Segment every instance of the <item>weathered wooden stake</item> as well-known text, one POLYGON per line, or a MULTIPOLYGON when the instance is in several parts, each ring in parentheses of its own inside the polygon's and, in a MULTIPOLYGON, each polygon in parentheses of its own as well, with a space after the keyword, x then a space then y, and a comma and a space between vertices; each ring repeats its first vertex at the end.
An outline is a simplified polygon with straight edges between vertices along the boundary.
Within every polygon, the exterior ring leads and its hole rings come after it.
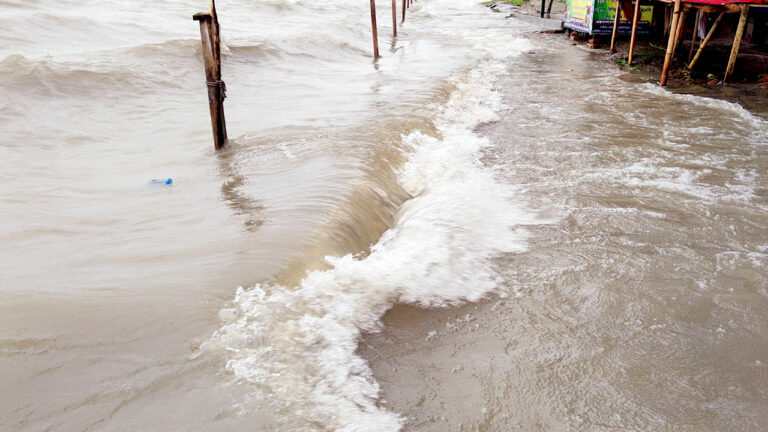
POLYGON ((541 10, 540 17, 543 18, 544 18, 545 14, 546 2, 546 0, 541 0, 541 10))
POLYGON ((613 29, 612 34, 611 42, 609 51, 612 53, 616 52, 615 44, 618 32, 618 28, 620 19, 621 7, 623 0, 618 0, 617 3, 613 29))
POLYGON ((668 72, 672 57, 672 52, 674 48, 674 43, 677 32, 677 26, 678 24, 681 5, 681 0, 675 0, 672 19, 672 27, 669 34, 667 50, 660 80, 660 86, 666 86, 668 72))
POLYGON ((742 5, 740 17, 734 38, 733 45, 723 81, 724 85, 727 79, 729 79, 733 72, 741 41, 744 31, 748 13, 749 7, 748 5, 742 5))
POLYGON ((693 55, 695 42, 696 40, 698 29, 699 22, 701 15, 701 11, 697 11, 695 18, 695 20, 692 39, 691 41, 691 45, 689 53, 688 61, 690 62, 691 59, 693 55))
POLYGON ((392 0, 392 12, 393 32, 393 37, 397 37, 397 15, 396 4, 396 0, 392 0))
POLYGON ((373 49, 374 47, 374 59, 379 58, 378 40, 377 33, 376 13, 375 6, 375 0, 370 0, 371 19, 372 23, 373 49))
POLYGON ((640 0, 635 0, 635 5, 633 17, 630 44, 628 58, 627 62, 630 66, 632 64, 635 44, 637 27, 639 18, 640 12, 639 13, 640 0))
POLYGON ((402 3, 402 22, 404 22, 406 17, 407 1, 408 0, 403 0, 402 3))
POLYGON ((216 66, 217 74, 220 79, 221 73, 221 54, 220 45, 221 41, 220 36, 220 28, 215 4, 215 0, 209 0, 209 8, 212 20, 212 37, 214 52, 214 57, 216 62, 216 66))
POLYGON ((221 78, 220 41, 218 34, 218 24, 215 18, 215 6, 212 6, 211 12, 194 14, 193 19, 200 22, 202 51, 204 62, 209 104, 215 148, 220 149, 226 144, 227 134, 223 103, 226 96, 226 87, 221 78))
POLYGON ((713 36, 718 25, 724 16, 725 12, 721 12, 718 16, 707 34, 705 38, 701 43, 693 59, 688 66, 688 69, 693 69, 693 68, 700 56, 703 50, 707 45, 710 40, 713 36))

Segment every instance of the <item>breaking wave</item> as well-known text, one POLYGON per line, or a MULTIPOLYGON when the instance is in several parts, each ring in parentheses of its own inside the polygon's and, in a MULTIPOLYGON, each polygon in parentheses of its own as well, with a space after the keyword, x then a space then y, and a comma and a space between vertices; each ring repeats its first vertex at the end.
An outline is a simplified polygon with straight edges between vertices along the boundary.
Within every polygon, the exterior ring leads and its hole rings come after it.
POLYGON ((341 257, 325 257, 331 268, 309 272, 296 287, 265 283, 249 288, 238 288, 232 306, 219 312, 224 324, 205 345, 205 350, 228 350, 227 370, 254 387, 253 397, 289 424, 277 423, 281 429, 308 430, 318 427, 336 430, 392 431, 401 428, 401 417, 376 405, 379 389, 366 362, 355 353, 362 332, 376 330, 385 311, 398 302, 434 307, 478 300, 500 289, 491 259, 499 254, 525 251, 525 225, 538 222, 534 214, 516 204, 510 188, 500 185, 478 159, 489 142, 472 131, 478 124, 495 120, 501 105, 499 96, 491 87, 495 75, 503 70, 503 64, 490 59, 453 82, 454 89, 444 104, 434 107, 437 136, 415 131, 402 138, 409 157, 399 172, 399 183, 412 197, 397 210, 394 223, 370 249, 370 253, 347 254, 341 257))

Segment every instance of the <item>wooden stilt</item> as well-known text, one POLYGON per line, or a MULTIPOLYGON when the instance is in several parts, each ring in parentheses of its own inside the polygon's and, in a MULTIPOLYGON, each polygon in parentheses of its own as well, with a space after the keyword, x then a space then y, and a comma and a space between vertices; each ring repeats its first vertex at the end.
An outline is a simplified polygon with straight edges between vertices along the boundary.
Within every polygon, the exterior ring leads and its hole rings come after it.
POLYGON ((682 38, 684 27, 685 22, 686 10, 682 8, 678 21, 677 28, 677 32, 675 33, 675 37, 672 54, 672 58, 674 58, 677 48, 682 38))
POLYGON ((666 85, 668 72, 672 57, 672 52, 674 48, 674 43, 677 32, 677 28, 681 6, 681 0, 675 0, 672 18, 672 25, 668 40, 668 44, 659 85, 664 86, 666 85))
POLYGON ((639 7, 640 5, 640 0, 635 0, 635 5, 632 23, 631 37, 630 41, 630 45, 627 64, 632 65, 635 44, 636 38, 637 27, 640 15, 639 7))
POLYGON ((610 52, 612 53, 616 52, 615 46, 618 30, 621 12, 621 7, 623 0, 618 0, 615 13, 614 24, 612 32, 612 36, 610 46, 610 52))
POLYGON ((392 12, 393 32, 393 37, 397 37, 397 15, 396 4, 396 0, 391 0, 392 6, 392 12))
POLYGON ((551 8, 552 10, 553 2, 555 0, 550 0, 547 7, 547 17, 548 19, 551 18, 551 8))
POLYGON ((748 13, 749 7, 748 5, 742 5, 740 17, 734 38, 733 44, 725 74, 723 80, 724 85, 727 79, 729 79, 733 72, 741 41, 744 31, 748 13))
POLYGON ((546 5, 546 0, 541 0, 541 6, 540 17, 543 18, 544 18, 546 5))
POLYGON ((199 22, 200 26, 203 58, 204 62, 210 114, 215 148, 220 150, 227 142, 227 132, 223 104, 226 88, 221 78, 220 44, 218 34, 218 25, 214 21, 215 8, 212 8, 211 12, 194 14, 193 19, 199 22))
POLYGON ((402 3, 402 21, 400 22, 404 22, 406 17, 406 13, 407 5, 406 7, 407 0, 403 0, 402 3))
POLYGON ((689 63, 693 55, 695 42, 696 40, 698 29, 699 21, 701 16, 701 12, 699 11, 698 10, 695 16, 695 21, 693 31, 693 35, 692 37, 690 50, 688 59, 689 63))
POLYGON ((693 68, 700 56, 704 48, 705 48, 717 29, 718 25, 724 16, 725 12, 721 12, 718 16, 707 34, 705 38, 701 43, 693 59, 688 66, 688 69, 693 69, 693 68))
POLYGON ((370 6, 372 26, 373 45, 374 51, 374 57, 376 60, 379 56, 378 42, 377 31, 376 14, 375 5, 375 0, 370 0, 370 6))

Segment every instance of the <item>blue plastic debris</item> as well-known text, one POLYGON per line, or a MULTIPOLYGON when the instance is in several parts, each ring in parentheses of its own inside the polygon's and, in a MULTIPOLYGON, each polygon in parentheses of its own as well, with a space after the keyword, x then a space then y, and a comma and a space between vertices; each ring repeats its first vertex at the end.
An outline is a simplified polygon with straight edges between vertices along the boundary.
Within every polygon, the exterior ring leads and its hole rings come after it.
POLYGON ((156 184, 163 184, 168 185, 172 184, 173 180, 170 177, 165 180, 161 179, 153 179, 152 178, 151 183, 156 184))

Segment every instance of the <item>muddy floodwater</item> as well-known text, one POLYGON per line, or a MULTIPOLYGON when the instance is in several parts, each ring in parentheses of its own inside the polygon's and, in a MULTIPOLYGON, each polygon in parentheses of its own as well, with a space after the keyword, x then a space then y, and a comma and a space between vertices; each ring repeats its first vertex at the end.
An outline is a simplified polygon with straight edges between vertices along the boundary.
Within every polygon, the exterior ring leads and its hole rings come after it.
POLYGON ((377 2, 381 58, 373 62, 368 5, 358 1, 219 0, 229 146, 219 153, 213 150, 196 13, 208 7, 205 1, 0 1, 0 17, 4 23, 0 57, 0 431, 768 431, 768 117, 764 97, 746 90, 660 89, 652 79, 618 70, 599 52, 591 52, 469 0, 417 0, 393 39, 390 4, 377 2))

